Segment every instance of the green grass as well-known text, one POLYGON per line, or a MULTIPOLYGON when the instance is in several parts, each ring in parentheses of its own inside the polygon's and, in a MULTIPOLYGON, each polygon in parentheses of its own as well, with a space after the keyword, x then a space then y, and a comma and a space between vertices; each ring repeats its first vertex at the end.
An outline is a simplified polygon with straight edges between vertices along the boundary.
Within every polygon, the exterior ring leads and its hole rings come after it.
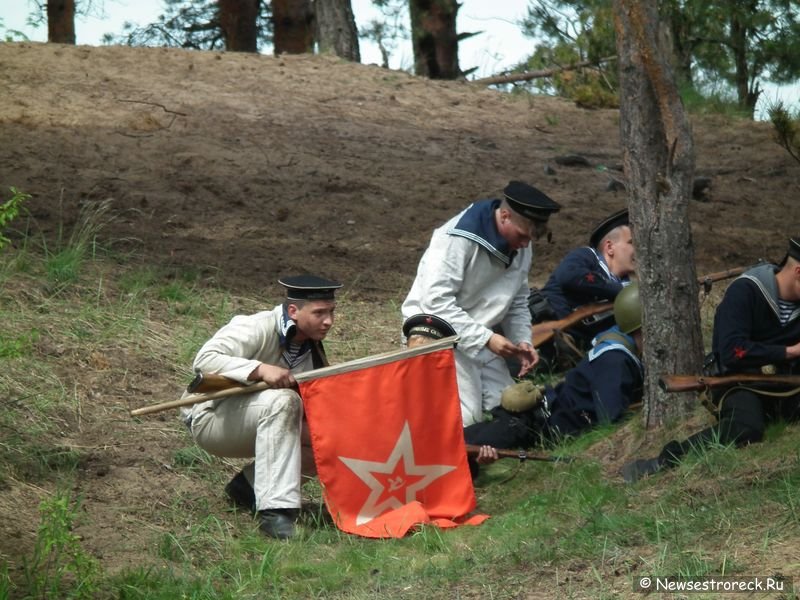
POLYGON ((37 534, 36 544, 31 555, 23 559, 23 569, 26 592, 33 598, 85 598, 90 599, 95 597, 95 578, 98 572, 98 563, 81 548, 80 538, 72 531, 80 505, 80 499, 73 499, 68 492, 58 492, 54 496, 44 499, 39 506, 41 519, 37 534))
MULTIPOLYGON (((226 291, 206 286, 193 274, 123 266, 111 255, 88 250, 54 286, 49 253, 29 246, 0 252, 0 340, 2 404, 0 415, 0 490, 37 497, 42 507, 28 529, 36 535, 0 546, 0 598, 82 597, 139 599, 162 598, 518 598, 540 593, 546 597, 601 598, 634 597, 633 584, 639 575, 767 575, 778 571, 800 577, 800 565, 792 551, 800 540, 800 454, 796 446, 798 425, 778 424, 768 429, 766 442, 741 450, 717 447, 693 452, 679 468, 626 487, 603 459, 621 456, 624 440, 645 435, 636 418, 623 425, 603 427, 553 449, 556 455, 576 457, 573 462, 501 461, 483 468, 475 488, 480 510, 492 516, 484 525, 444 531, 425 526, 398 540, 368 540, 339 532, 317 508, 301 520, 299 539, 283 544, 263 538, 251 516, 224 507, 219 496, 234 465, 197 449, 173 415, 137 420, 127 417, 128 401, 162 400, 188 380, 190 360, 201 343, 233 314, 271 307, 275 299, 233 297, 226 291), (103 458, 114 470, 124 449, 127 463, 169 472, 176 487, 168 502, 150 503, 147 497, 118 499, 119 524, 147 542, 137 562, 113 568, 79 532, 98 516, 83 510, 79 499, 104 481, 87 466, 103 458), (82 432, 92 428, 108 430, 107 447, 83 447, 82 432), (141 395, 150 385, 160 385, 152 396, 141 395)), ((377 306, 343 294, 335 327, 326 345, 333 363, 398 348, 398 299, 377 306)), ((309 504, 322 502, 318 483, 309 480, 303 494, 309 504)))

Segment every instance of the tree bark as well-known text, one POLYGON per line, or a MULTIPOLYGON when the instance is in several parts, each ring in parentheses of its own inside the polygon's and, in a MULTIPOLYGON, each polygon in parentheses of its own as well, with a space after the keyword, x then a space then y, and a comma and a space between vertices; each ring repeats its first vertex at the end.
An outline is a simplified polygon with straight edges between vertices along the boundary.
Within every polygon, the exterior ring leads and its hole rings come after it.
POLYGON ((669 26, 665 28, 672 52, 672 63, 676 73, 679 83, 683 83, 691 87, 694 83, 692 68, 692 45, 690 40, 691 32, 691 24, 679 7, 675 7, 669 15, 669 26))
POLYGON ((311 0, 272 0, 273 43, 275 55, 286 53, 290 54, 313 53, 314 39, 314 15, 311 0))
POLYGON ((412 43, 416 74, 434 79, 455 79, 461 75, 458 59, 458 36, 456 28, 456 18, 460 4, 455 0, 410 0, 409 7, 411 21, 412 43))
POLYGON ((637 269, 642 291, 644 348, 643 361, 646 367, 643 419, 647 428, 663 425, 667 419, 683 415, 695 399, 684 395, 669 397, 659 389, 658 378, 662 373, 700 373, 703 354, 697 282, 688 210, 693 185, 694 159, 692 132, 669 64, 669 51, 659 46, 657 0, 614 0, 614 14, 620 75, 620 124, 624 166, 627 176, 630 211, 637 256, 637 269))
POLYGON ((697 23, 696 4, 705 0, 659 0, 660 20, 660 32, 665 38, 668 45, 663 48, 670 48, 672 66, 679 86, 686 85, 693 87, 694 83, 693 64, 695 48, 698 42, 697 28, 702 28, 702 24, 697 23))
POLYGON ((360 62, 360 51, 358 37, 358 33, 350 0, 315 0, 314 8, 317 31, 317 39, 320 53, 331 53, 337 56, 353 62, 360 62))
POLYGON ((47 0, 48 42, 68 44, 75 45, 76 42, 74 20, 75 22, 75 4, 74 0, 47 0))
POLYGON ((257 21, 259 6, 259 0, 218 0, 218 9, 219 21, 225 41, 226 50, 242 52, 258 52, 257 44, 258 36, 257 21))

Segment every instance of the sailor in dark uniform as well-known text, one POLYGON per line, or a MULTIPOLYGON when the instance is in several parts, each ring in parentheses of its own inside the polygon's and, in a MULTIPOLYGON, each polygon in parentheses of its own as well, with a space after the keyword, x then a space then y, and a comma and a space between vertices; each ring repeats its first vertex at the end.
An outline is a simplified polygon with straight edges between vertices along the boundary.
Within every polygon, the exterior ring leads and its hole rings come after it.
POLYGON ((614 301, 614 313, 617 324, 595 338, 591 350, 576 367, 567 372, 564 381, 553 388, 547 386, 538 405, 522 412, 515 412, 502 406, 492 410, 493 420, 465 427, 465 440, 471 444, 484 444, 499 448, 511 448, 528 447, 557 440, 565 436, 574 436, 598 424, 611 423, 619 420, 631 404, 641 400, 643 379, 643 367, 639 357, 641 350, 641 308, 638 285, 634 283, 624 289, 614 301))
MULTIPOLYGON (((581 306, 602 301, 612 302, 621 289, 630 282, 629 276, 635 271, 635 254, 628 210, 624 209, 610 215, 597 224, 590 235, 589 246, 577 248, 568 253, 553 272, 544 287, 540 290, 533 288, 529 297, 529 307, 534 324, 544 321, 562 319, 581 306)), ((580 351, 585 351, 593 337, 613 325, 613 317, 609 312, 602 316, 582 322, 567 330, 580 351)), ((543 358, 553 359, 552 349, 543 348, 543 358)))
MULTIPOLYGON (((789 240, 789 249, 781 265, 762 264, 745 272, 729 286, 715 313, 710 374, 760 373, 765 374, 800 374, 800 241, 798 237, 789 240)), ((747 383, 716 391, 712 399, 719 408, 719 422, 681 442, 674 440, 668 443, 657 457, 632 461, 624 466, 622 471, 624 479, 630 483, 664 468, 674 466, 692 449, 717 441, 722 445, 733 444, 740 446, 762 440, 767 420, 780 419, 795 420, 800 418, 800 390, 778 385, 747 383)))

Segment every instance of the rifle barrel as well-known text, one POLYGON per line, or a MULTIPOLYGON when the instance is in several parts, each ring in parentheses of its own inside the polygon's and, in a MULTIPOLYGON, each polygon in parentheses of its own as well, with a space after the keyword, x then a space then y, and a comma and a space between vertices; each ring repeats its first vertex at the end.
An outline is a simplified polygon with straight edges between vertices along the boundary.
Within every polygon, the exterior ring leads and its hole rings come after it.
MULTIPOLYGON (((549 462, 572 462, 572 457, 561 457, 549 455, 535 455, 521 449, 519 450, 499 449, 495 448, 499 458, 511 458, 520 460, 522 462, 528 460, 533 460, 549 462)), ((477 457, 481 447, 480 445, 469 444, 465 444, 468 457, 477 457)))
POLYGON ((738 267, 736 268, 732 268, 724 271, 713 273, 698 277, 698 283, 715 282, 734 277, 740 275, 752 267, 738 267))
POLYGON ((732 374, 721 376, 672 375, 662 375, 659 379, 659 387, 665 392, 681 392, 700 391, 713 388, 729 386, 737 384, 756 383, 772 385, 793 386, 800 387, 800 375, 774 375, 752 374, 732 374))

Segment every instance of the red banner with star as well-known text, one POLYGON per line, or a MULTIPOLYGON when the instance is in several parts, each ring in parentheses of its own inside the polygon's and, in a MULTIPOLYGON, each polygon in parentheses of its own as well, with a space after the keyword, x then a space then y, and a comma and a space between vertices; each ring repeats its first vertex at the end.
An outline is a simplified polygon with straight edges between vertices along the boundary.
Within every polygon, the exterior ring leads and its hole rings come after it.
POLYGON ((464 443, 453 350, 449 348, 386 363, 323 377, 299 383, 308 422, 316 465, 326 505, 337 526, 343 531, 367 537, 402 537, 414 526, 431 523, 445 528, 467 523, 476 524, 486 519, 485 515, 468 516, 476 504, 464 443))

